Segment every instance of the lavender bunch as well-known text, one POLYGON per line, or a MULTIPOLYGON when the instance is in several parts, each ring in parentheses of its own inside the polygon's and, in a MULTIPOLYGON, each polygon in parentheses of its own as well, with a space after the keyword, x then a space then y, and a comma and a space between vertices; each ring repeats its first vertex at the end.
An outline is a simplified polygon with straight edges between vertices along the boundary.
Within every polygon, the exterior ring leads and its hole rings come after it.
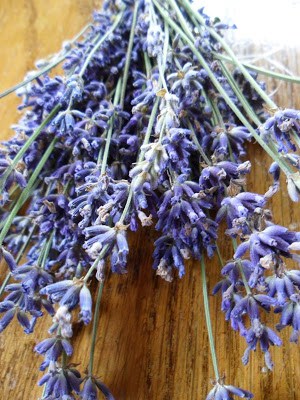
POLYGON ((286 257, 298 262, 300 258, 293 252, 300 249, 300 235, 274 223, 266 202, 278 191, 280 170, 286 175, 288 192, 294 202, 299 198, 298 157, 300 111, 278 110, 254 72, 240 63, 222 37, 222 30, 231 28, 206 16, 202 10, 195 12, 187 0, 167 0, 163 6, 158 0, 123 1, 104 1, 103 11, 94 13, 93 21, 57 55, 37 65, 37 72, 30 73, 22 83, 4 93, 16 90, 21 99, 22 119, 13 127, 17 135, 2 144, 0 152, 0 255, 10 269, 0 289, 0 294, 7 293, 0 303, 0 331, 4 330, 15 316, 26 333, 33 333, 37 319, 48 313, 53 319, 47 336, 34 350, 45 358, 39 369, 46 371, 39 384, 44 386, 43 399, 98 399, 101 394, 108 399, 114 398, 109 389, 95 376, 93 363, 101 297, 108 267, 117 274, 127 273, 128 233, 153 224, 160 235, 154 244, 153 267, 157 275, 171 282, 175 273, 181 278, 185 273, 185 260, 191 258, 200 260, 206 320, 215 375, 214 385, 206 399, 253 398, 251 392, 225 383, 219 372, 210 319, 206 278, 205 256, 212 257, 218 252, 218 231, 222 219, 226 221, 233 248, 233 258, 221 266, 222 279, 213 291, 222 293, 222 309, 233 328, 245 338, 247 345, 243 360, 246 365, 251 350, 261 346, 267 367, 272 368, 270 345, 281 345, 281 340, 273 330, 263 323, 262 312, 271 310, 282 315, 277 330, 292 325, 291 341, 297 341, 299 333, 299 300, 300 278, 297 270, 287 268, 286 257), (273 160, 270 170, 275 182, 264 195, 246 191, 246 177, 251 168, 247 156, 246 143, 255 139, 273 160), (68 359, 73 355, 72 338, 74 317, 86 325, 93 323, 89 366, 82 375, 68 359), (59 63, 63 63, 64 75, 52 77, 47 73, 59 63), (94 312, 90 288, 93 281, 99 282, 94 312), (275 113, 264 112, 265 103, 275 113), (226 65, 228 60, 235 66, 234 71, 226 65), (20 261, 26 252, 26 262, 20 261))

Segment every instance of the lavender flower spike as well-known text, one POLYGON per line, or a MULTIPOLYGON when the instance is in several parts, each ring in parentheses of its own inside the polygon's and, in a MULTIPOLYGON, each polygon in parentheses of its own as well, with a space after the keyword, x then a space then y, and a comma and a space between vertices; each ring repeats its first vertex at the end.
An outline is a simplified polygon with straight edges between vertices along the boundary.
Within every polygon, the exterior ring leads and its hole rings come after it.
POLYGON ((213 389, 211 390, 206 398, 206 400, 234 400, 233 395, 235 395, 241 398, 248 399, 249 399, 253 398, 253 394, 247 390, 241 389, 231 385, 224 385, 220 383, 216 383, 213 389))

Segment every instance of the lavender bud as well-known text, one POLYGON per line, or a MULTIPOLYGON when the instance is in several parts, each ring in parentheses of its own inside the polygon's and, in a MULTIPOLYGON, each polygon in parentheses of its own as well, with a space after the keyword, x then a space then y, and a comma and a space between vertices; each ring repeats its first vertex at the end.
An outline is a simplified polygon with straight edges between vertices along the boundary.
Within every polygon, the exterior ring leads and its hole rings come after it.
POLYGON ((298 171, 297 173, 291 174, 291 175, 287 177, 287 187, 288 193, 292 201, 297 202, 299 201, 300 191, 300 175, 298 171))
POLYGON ((80 307, 80 311, 81 309, 79 316, 81 321, 86 325, 90 323, 92 316, 92 299, 90 291, 85 284, 82 288, 79 295, 80 299, 79 301, 80 307))

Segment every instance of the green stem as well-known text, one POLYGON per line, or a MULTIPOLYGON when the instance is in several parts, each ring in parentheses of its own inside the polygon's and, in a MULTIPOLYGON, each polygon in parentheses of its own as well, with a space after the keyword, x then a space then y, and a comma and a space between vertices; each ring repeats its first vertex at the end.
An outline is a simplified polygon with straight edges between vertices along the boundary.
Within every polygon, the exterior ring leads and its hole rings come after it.
POLYGON ((37 178, 39 177, 40 173, 51 154, 58 139, 54 139, 48 147, 30 178, 26 186, 23 190, 15 205, 11 211, 1 231, 0 236, 0 246, 1 246, 6 235, 9 230, 14 219, 20 209, 29 197, 32 188, 37 178))
POLYGON ((67 361, 68 357, 66 353, 64 352, 66 351, 63 351, 62 356, 62 368, 65 368, 67 364, 67 361))
MULTIPOLYGON (((217 99, 210 98, 209 96, 206 96, 206 101, 209 105, 211 108, 212 112, 212 116, 211 121, 214 126, 218 126, 225 130, 226 130, 225 124, 220 111, 216 103, 217 103, 217 99)), ((204 93, 203 91, 202 94, 204 93)))
POLYGON ((41 265, 47 245, 47 239, 45 239, 41 249, 40 248, 39 255, 37 261, 37 266, 41 265))
POLYGON ((18 264, 24 254, 24 252, 26 249, 33 235, 34 231, 36 227, 35 223, 31 230, 26 240, 23 244, 21 248, 18 253, 17 257, 16 258, 16 263, 18 264))
POLYGON ((132 23, 131 27, 130 34, 127 51, 126 56, 126 60, 123 75, 123 81, 122 85, 120 101, 120 105, 123 110, 124 107, 124 103, 125 99, 126 89, 128 78, 129 69, 131 60, 131 56, 133 45, 134 40, 135 30, 137 19, 139 5, 139 1, 135 1, 132 23))
POLYGON ((166 91, 168 93, 168 89, 164 74, 165 72, 166 67, 167 55, 169 44, 169 29, 168 25, 166 21, 164 21, 164 27, 165 37, 164 42, 163 53, 162 55, 158 55, 158 66, 160 78, 163 86, 166 91))
MULTIPOLYGON (((160 99, 158 96, 156 99, 150 115, 150 117, 147 128, 143 143, 143 145, 147 144, 149 142, 155 120, 157 113, 160 101, 160 99)), ((141 162, 144 158, 144 157, 146 150, 142 150, 138 158, 138 161, 136 162, 141 162)))
POLYGON ((221 268, 224 266, 224 262, 221 254, 220 249, 217 243, 215 243, 216 245, 216 249, 218 258, 221 268))
POLYGON ((217 110, 216 109, 215 105, 211 98, 206 94, 204 90, 201 92, 206 102, 211 108, 212 112, 212 116, 211 121, 214 127, 218 125, 218 119, 219 121, 218 115, 219 115, 217 110))
POLYGON ((208 333, 210 349, 211 353, 212 360, 215 376, 217 382, 220 378, 216 353, 213 335, 212 331, 212 327, 210 314, 209 303, 207 286, 205 265, 203 257, 201 259, 202 285, 204 305, 206 323, 208 333))
POLYGON ((30 77, 19 83, 0 93, 0 99, 3 98, 13 92, 24 86, 25 86, 37 78, 41 76, 57 66, 58 65, 64 60, 69 52, 64 55, 56 59, 56 61, 49 65, 30 77))
POLYGON ((52 247, 53 239, 55 232, 55 230, 54 229, 51 233, 49 238, 46 243, 47 243, 43 252, 43 256, 41 262, 40 268, 43 269, 44 269, 46 264, 47 258, 49 254, 52 247))
POLYGON ((102 146, 101 147, 99 151, 97 161, 97 165, 101 166, 100 165, 102 161, 104 150, 102 146))
POLYGON ((126 203, 121 216, 118 222, 120 223, 118 224, 122 224, 124 221, 131 204, 132 196, 133 198, 133 192, 131 188, 130 191, 129 191, 126 203))
MULTIPOLYGON (((249 63, 243 62, 240 63, 246 68, 264 75, 277 79, 285 81, 292 83, 300 84, 300 77, 296 76, 292 76, 272 71, 249 63)), ((234 64, 233 60, 231 58, 215 52, 213 52, 213 54, 216 58, 220 60, 230 62, 228 63, 234 64)))
POLYGON ((45 382, 44 387, 42 393, 42 395, 41 400, 45 400, 46 387, 46 383, 45 382))
MULTIPOLYGON (((1 93, 0 94, 0 99, 15 91, 24 86, 25 86, 37 78, 41 76, 57 66, 58 65, 63 61, 65 60, 67 56, 71 53, 72 49, 71 49, 59 57, 58 58, 59 54, 56 55, 56 57, 55 61, 45 67, 28 78, 21 82, 13 86, 1 93)), ((90 27, 93 25, 89 24, 88 24, 69 42, 72 44, 90 27)))
POLYGON ((100 306, 103 290, 104 283, 103 281, 99 283, 99 285, 96 302, 94 317, 91 344, 89 361, 88 372, 89 376, 92 376, 93 372, 94 356, 95 352, 96 338, 97 330, 99 321, 100 313, 100 306))
MULTIPOLYGON (((225 91, 222 86, 214 75, 209 66, 203 57, 194 45, 192 40, 185 34, 173 20, 169 18, 169 16, 159 4, 156 0, 154 0, 155 5, 163 17, 167 20, 169 24, 175 32, 177 32, 188 45, 195 55, 202 66, 206 71, 213 84, 217 90, 234 113, 236 116, 251 133, 254 138, 271 158, 276 161, 284 173, 288 176, 290 175, 290 168, 288 164, 283 160, 274 152, 270 148, 259 135, 256 131, 251 125, 243 114, 233 102, 230 98, 225 91)), ((181 21, 184 28, 187 23, 181 21)))
POLYGON ((91 51, 85 61, 78 75, 82 77, 87 67, 92 59, 99 48, 105 41, 114 31, 120 23, 123 16, 123 10, 116 18, 114 23, 111 27, 101 38, 91 51))
POLYGON ((196 135, 193 127, 189 119, 188 122, 188 127, 191 132, 191 136, 194 142, 197 147, 199 152, 203 159, 206 163, 207 165, 211 165, 212 163, 206 155, 196 135))
MULTIPOLYGON (((109 151, 112 134, 114 126, 114 116, 113 114, 110 121, 110 125, 107 136, 106 141, 104 153, 101 168, 101 176, 105 173, 107 162, 109 151)), ((116 107, 118 103, 120 98, 121 84, 122 79, 120 77, 117 84, 116 91, 114 97, 114 103, 113 101, 114 108, 116 107)))
POLYGON ((27 140, 23 146, 16 155, 12 162, 7 169, 3 176, 0 180, 2 188, 3 188, 3 186, 4 182, 13 170, 17 165, 31 145, 36 139, 49 122, 53 119, 58 112, 61 107, 60 105, 57 105, 45 119, 39 127, 27 140))
POLYGON ((223 73, 234 92, 237 97, 241 103, 244 109, 248 115, 257 126, 261 126, 261 122, 258 117, 255 113, 247 100, 241 91, 237 84, 232 75, 227 69, 223 63, 224 62, 220 61, 220 65, 222 72, 223 73))
POLYGON ((1 297, 10 279, 12 275, 12 274, 10 271, 6 276, 0 288, 0 297, 1 297))
POLYGON ((144 59, 145 67, 148 80, 149 79, 151 74, 151 68, 152 70, 151 63, 151 62, 147 52, 145 52, 144 55, 144 59))

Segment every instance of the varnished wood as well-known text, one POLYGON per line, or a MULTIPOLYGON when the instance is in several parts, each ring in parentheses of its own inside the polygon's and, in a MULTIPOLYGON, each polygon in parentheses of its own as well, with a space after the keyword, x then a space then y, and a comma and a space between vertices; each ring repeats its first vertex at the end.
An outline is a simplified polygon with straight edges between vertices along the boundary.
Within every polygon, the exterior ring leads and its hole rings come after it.
MULTIPOLYGON (((204 400, 213 375, 206 332, 201 287, 200 267, 197 262, 187 262, 186 277, 169 284, 156 277, 151 267, 152 243, 155 233, 149 228, 131 237, 131 254, 129 260, 129 274, 122 276, 110 276, 104 289, 95 358, 96 373, 112 390, 117 400, 204 400)), ((26 72, 33 67, 34 61, 58 50, 61 42, 75 34, 89 21, 91 10, 99 5, 99 1, 85 0, 1 0, 0 5, 0 91, 21 80, 26 72)), ((263 360, 260 351, 251 356, 251 364, 244 368, 240 360, 246 345, 229 327, 220 311, 220 298, 210 296, 214 332, 221 373, 226 372, 226 381, 253 391, 257 400, 299 400, 300 358, 299 347, 288 342, 288 331, 281 334, 285 342, 283 348, 271 349, 275 365, 274 372, 262 372, 263 360)), ((42 392, 35 384, 42 374, 37 370, 42 358, 32 353, 34 345, 46 336, 50 321, 39 321, 34 335, 26 336, 17 324, 12 324, 0 338, 0 399, 30 400, 37 398, 42 392)), ((251 145, 249 149, 253 168, 248 182, 251 189, 263 193, 271 182, 265 171, 270 162, 259 147, 251 145)), ((292 205, 285 192, 274 196, 271 205, 276 221, 300 230, 300 214, 298 205, 292 205)), ((91 326, 86 328, 77 324, 74 337, 75 353, 72 361, 79 364, 82 371, 87 365, 91 326)), ((13 94, 0 102, 1 139, 8 138, 12 133, 8 127, 18 119, 16 108, 19 101, 13 94)), ((296 89, 288 85, 281 85, 278 101, 281 106, 290 105, 292 94, 296 106, 300 107, 296 89)), ((216 259, 207 262, 209 291, 218 280, 220 267, 216 259)), ((294 72, 298 58, 294 50, 288 50, 288 57, 283 54, 282 58, 294 72)), ((226 239, 221 235, 220 240, 222 253, 225 260, 231 257, 232 253, 226 239)), ((270 316, 270 320, 275 324, 276 318, 270 316)))

